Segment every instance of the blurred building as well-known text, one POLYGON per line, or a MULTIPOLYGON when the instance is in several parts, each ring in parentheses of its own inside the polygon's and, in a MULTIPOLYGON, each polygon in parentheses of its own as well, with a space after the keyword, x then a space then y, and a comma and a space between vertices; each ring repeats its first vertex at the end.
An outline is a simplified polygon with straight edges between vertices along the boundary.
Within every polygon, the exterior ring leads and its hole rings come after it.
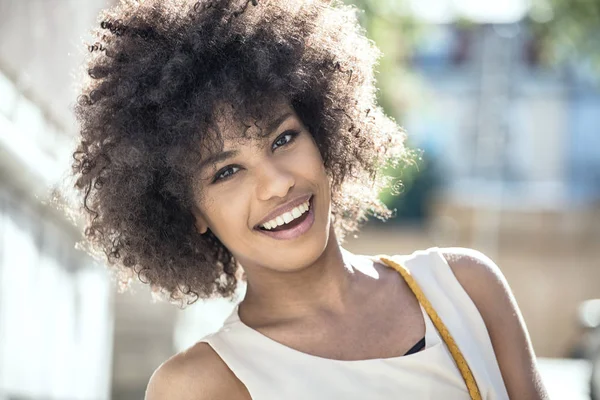
POLYGON ((113 4, 115 0, 69 1, 0 0, 0 400, 67 400, 142 399, 150 375, 159 364, 175 352, 177 344, 186 339, 176 339, 174 330, 178 309, 170 304, 152 302, 148 291, 137 286, 130 293, 118 294, 106 271, 73 245, 81 239, 79 230, 52 206, 43 205, 49 200, 51 186, 72 184, 63 179, 69 167, 76 129, 72 113, 76 92, 75 86, 86 47, 84 43, 92 40, 88 33, 101 9, 113 4))
POLYGON ((73 123, 69 106, 73 102, 72 75, 80 60, 83 38, 103 2, 98 0, 84 2, 62 1, 0 1, 0 399, 89 400, 109 399, 110 393, 112 349, 112 319, 110 285, 105 272, 73 246, 79 239, 79 231, 54 208, 43 204, 49 198, 49 185, 54 185, 68 169, 72 143, 73 123))
POLYGON ((434 160, 442 175, 443 189, 432 201, 433 219, 430 225, 435 244, 442 246, 469 246, 482 250, 496 260, 509 280, 525 316, 538 354, 546 356, 565 356, 579 335, 575 310, 580 301, 600 296, 600 168, 600 75, 582 60, 570 60, 559 66, 549 67, 540 63, 539 46, 523 22, 494 24, 473 24, 447 23, 432 26, 412 60, 414 68, 424 83, 425 90, 408 113, 406 123, 410 138, 434 160))
POLYGON ((406 125, 412 139, 427 151, 435 155, 445 175, 446 189, 456 197, 465 195, 474 201, 473 196, 506 203, 554 208, 589 205, 600 198, 600 89, 600 74, 589 66, 576 60, 554 67, 545 66, 539 62, 538 45, 523 23, 477 25, 439 25, 432 28, 412 60, 414 68, 426 84, 426 92, 411 109, 406 125), (498 190, 505 195, 500 199, 498 190))

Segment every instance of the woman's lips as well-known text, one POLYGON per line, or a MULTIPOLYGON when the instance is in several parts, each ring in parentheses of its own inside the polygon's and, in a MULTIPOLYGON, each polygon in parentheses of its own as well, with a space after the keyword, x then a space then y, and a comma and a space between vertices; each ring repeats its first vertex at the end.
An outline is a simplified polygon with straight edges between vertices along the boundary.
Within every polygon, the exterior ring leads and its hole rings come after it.
POLYGON ((278 217, 287 212, 291 212, 293 208, 300 206, 308 201, 312 198, 312 194, 304 194, 306 195, 299 196, 283 205, 280 206, 273 210, 259 223, 253 227, 256 229, 261 227, 265 223, 278 217))
POLYGON ((291 226, 288 228, 283 226, 281 227, 285 229, 276 230, 272 230, 256 229, 261 233, 271 237, 278 240, 290 240, 295 239, 307 232, 312 226, 314 222, 314 197, 313 195, 309 201, 309 210, 305 213, 305 217, 303 216, 299 218, 303 219, 297 224, 290 223, 291 226))

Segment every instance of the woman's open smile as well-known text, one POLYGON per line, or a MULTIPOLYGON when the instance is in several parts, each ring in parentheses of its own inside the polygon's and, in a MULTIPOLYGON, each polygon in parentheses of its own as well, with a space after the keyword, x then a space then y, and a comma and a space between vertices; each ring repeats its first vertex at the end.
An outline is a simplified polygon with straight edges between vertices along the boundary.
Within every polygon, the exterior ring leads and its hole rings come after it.
POLYGON ((290 240, 298 238, 309 230, 314 222, 313 197, 312 195, 306 200, 307 195, 292 201, 271 213, 267 222, 261 224, 255 229, 259 232, 278 240, 290 240), (277 216, 271 218, 272 213, 277 216), (302 201, 299 205, 295 205, 300 201, 302 201))

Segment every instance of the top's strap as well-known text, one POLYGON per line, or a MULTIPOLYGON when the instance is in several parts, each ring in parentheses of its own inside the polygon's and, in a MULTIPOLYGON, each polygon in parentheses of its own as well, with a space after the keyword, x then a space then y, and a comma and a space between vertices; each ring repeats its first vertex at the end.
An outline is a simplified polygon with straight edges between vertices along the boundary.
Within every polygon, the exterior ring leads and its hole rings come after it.
POLYGON ((458 346, 445 325, 429 301, 425 296, 420 287, 411 275, 409 270, 385 256, 377 256, 384 264, 400 273, 420 303, 426 311, 445 343, 451 354, 465 382, 470 395, 471 399, 476 400, 481 400, 482 398, 478 387, 471 370, 458 346))

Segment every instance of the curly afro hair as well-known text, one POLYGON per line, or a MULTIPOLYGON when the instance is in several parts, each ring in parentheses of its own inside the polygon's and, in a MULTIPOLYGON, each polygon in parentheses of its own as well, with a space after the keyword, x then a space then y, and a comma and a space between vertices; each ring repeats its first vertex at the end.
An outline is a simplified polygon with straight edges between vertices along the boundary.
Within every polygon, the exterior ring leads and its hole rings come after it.
POLYGON ((405 159, 404 132, 377 106, 373 70, 380 53, 359 28, 354 8, 320 0, 222 0, 191 2, 184 0, 126 0, 101 14, 86 65, 87 72, 75 110, 81 133, 73 162, 74 185, 81 195, 80 211, 86 216, 85 242, 89 251, 104 258, 116 271, 121 283, 126 284, 135 276, 175 302, 189 303, 213 296, 232 297, 239 277, 235 259, 210 231, 202 236, 196 231, 192 208, 192 180, 218 108, 224 101, 234 108, 241 121, 267 119, 277 102, 284 101, 294 110, 315 139, 332 184, 332 220, 339 238, 356 229, 369 213, 385 219, 390 213, 378 200, 378 190, 386 183, 378 171, 391 159, 405 159))

